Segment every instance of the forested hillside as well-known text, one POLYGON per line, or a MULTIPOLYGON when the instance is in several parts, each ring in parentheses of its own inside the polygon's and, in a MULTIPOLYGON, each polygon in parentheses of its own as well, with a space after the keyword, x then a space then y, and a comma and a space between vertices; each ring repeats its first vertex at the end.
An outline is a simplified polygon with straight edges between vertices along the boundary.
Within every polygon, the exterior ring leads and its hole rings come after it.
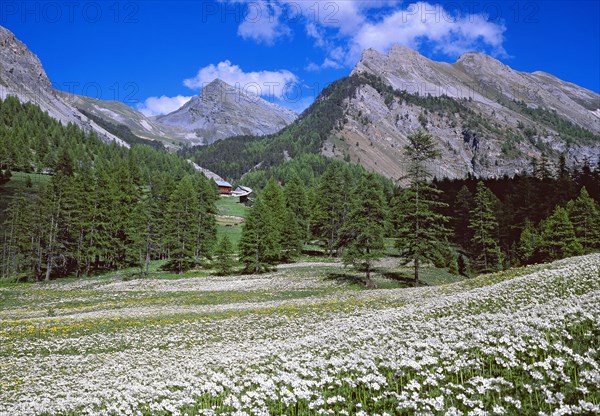
MULTIPOLYGON (((244 176, 244 183, 255 187, 257 198, 245 221, 239 248, 224 240, 216 245, 215 203, 217 196, 215 186, 182 158, 141 144, 128 149, 104 143, 74 126, 62 126, 35 107, 10 98, 0 103, 1 182, 9 181, 13 171, 19 172, 21 182, 28 171, 47 173, 48 183, 2 188, 2 276, 34 280, 84 274, 136 265, 145 273, 151 260, 164 259, 166 268, 180 272, 210 262, 228 274, 236 252, 248 272, 263 271, 278 263, 292 261, 303 253, 308 244, 329 256, 338 257, 367 273, 367 281, 377 259, 386 254, 384 238, 394 243, 396 252, 406 263, 415 262, 415 284, 418 280, 418 265, 423 262, 447 268, 454 274, 470 275, 498 270, 515 265, 554 260, 600 249, 600 167, 587 164, 572 170, 562 157, 557 165, 545 159, 531 167, 532 174, 482 181, 473 177, 457 180, 437 180, 428 167, 440 162, 440 153, 432 135, 423 129, 408 137, 411 143, 404 148, 403 162, 410 168, 402 187, 359 166, 312 153, 322 138, 319 134, 335 124, 335 106, 328 107, 327 99, 316 104, 330 108, 332 117, 320 118, 325 113, 308 111, 302 123, 293 126, 271 141, 238 139, 249 152, 280 146, 281 155, 292 159, 266 163, 244 176), (292 137, 299 139, 287 148, 292 137)), ((429 105, 458 106, 451 111, 461 111, 460 103, 427 97, 429 105)), ((342 84, 346 87, 334 91, 338 98, 350 94, 353 84, 342 84)), ((233 166, 233 155, 223 157, 224 166, 233 166)), ((208 148, 212 151, 227 146, 225 141, 208 148)), ((249 160, 240 152, 238 168, 249 160)))
POLYGON ((471 177, 460 180, 436 180, 427 169, 427 162, 436 161, 439 155, 432 137, 422 130, 410 136, 411 144, 405 148, 405 157, 410 166, 407 186, 392 188, 385 180, 341 161, 330 162, 322 174, 313 181, 304 181, 298 173, 304 171, 293 160, 268 171, 283 176, 282 185, 271 178, 250 211, 242 235, 240 254, 246 270, 254 272, 268 269, 272 265, 293 260, 301 251, 304 243, 311 242, 332 257, 339 257, 369 274, 375 260, 384 256, 382 238, 386 237, 393 242, 402 261, 415 264, 415 284, 419 282, 418 273, 419 263, 448 268, 452 273, 467 276, 506 269, 513 266, 550 261, 566 257, 600 250, 600 166, 583 165, 580 169, 569 169, 563 161, 555 166, 545 160, 532 168, 533 174, 484 181, 471 177))
POLYGON ((4 220, 2 227, 1 275, 38 280, 58 276, 90 274, 98 270, 138 265, 143 273, 151 259, 169 259, 168 267, 180 271, 192 264, 198 264, 210 253, 216 237, 215 212, 216 189, 213 183, 194 171, 190 164, 177 156, 145 146, 134 146, 130 149, 101 142, 95 135, 86 133, 74 125, 63 126, 31 104, 22 104, 10 97, 0 103, 0 183, 10 180, 12 171, 46 173, 51 175, 48 185, 39 191, 28 185, 16 193, 9 195, 3 187, 1 196, 8 206, 1 216, 4 220))

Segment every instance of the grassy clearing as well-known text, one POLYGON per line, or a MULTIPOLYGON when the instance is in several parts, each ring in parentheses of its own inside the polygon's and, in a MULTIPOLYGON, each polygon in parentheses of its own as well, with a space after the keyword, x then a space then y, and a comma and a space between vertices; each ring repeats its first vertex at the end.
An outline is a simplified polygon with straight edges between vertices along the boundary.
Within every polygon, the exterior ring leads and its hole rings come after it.
POLYGON ((241 238, 243 220, 247 214, 248 208, 239 203, 239 198, 231 198, 221 197, 217 202, 217 236, 220 240, 226 234, 237 249, 241 238))
POLYGON ((248 208, 244 205, 239 203, 239 198, 220 197, 216 204, 217 210, 218 215, 227 216, 233 216, 245 218, 248 208))

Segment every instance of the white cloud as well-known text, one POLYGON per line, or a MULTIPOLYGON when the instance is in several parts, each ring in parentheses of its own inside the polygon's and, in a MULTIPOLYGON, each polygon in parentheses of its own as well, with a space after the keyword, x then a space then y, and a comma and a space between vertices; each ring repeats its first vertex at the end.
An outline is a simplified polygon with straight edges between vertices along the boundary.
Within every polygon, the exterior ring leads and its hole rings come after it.
POLYGON ((184 85, 192 89, 200 89, 212 81, 218 78, 239 89, 251 91, 255 93, 259 92, 259 95, 280 98, 284 97, 286 89, 298 82, 297 76, 287 70, 271 71, 263 71, 245 72, 237 65, 233 64, 227 60, 216 65, 212 64, 200 69, 195 77, 184 80, 184 85))
POLYGON ((148 116, 156 116, 170 113, 180 108, 189 101, 192 97, 178 95, 174 97, 161 96, 159 97, 149 97, 142 103, 137 105, 137 109, 145 115, 148 116))
POLYGON ((397 11, 387 16, 381 22, 365 24, 353 39, 355 46, 361 50, 371 48, 384 52, 396 43, 417 49, 421 42, 426 41, 431 42, 435 50, 451 56, 460 54, 469 50, 486 46, 491 48, 493 54, 504 54, 502 46, 505 26, 487 21, 485 17, 480 15, 453 16, 441 6, 423 2, 413 4, 410 9, 397 11))
POLYGON ((440 4, 421 2, 403 5, 401 0, 346 0, 342 1, 316 0, 306 2, 294 0, 263 0, 251 2, 247 0, 224 0, 232 3, 245 4, 249 11, 252 7, 262 10, 262 19, 255 21, 258 11, 250 12, 238 28, 238 33, 245 38, 269 44, 285 36, 289 36, 293 23, 303 23, 307 36, 313 39, 314 45, 328 54, 322 65, 312 63, 306 68, 312 70, 355 65, 363 49, 372 48, 384 53, 396 43, 417 49, 425 43, 436 52, 453 57, 470 50, 485 52, 498 56, 506 56, 503 46, 505 27, 501 21, 490 21, 487 16, 470 6, 461 8, 461 4, 456 3, 454 8, 447 9, 440 4))
POLYGON ((305 69, 313 72, 318 71, 324 69, 338 69, 342 68, 342 65, 338 62, 329 58, 325 58, 325 59, 322 64, 310 63, 307 65, 305 69))
POLYGON ((276 3, 264 1, 255 1, 249 3, 245 17, 238 28, 238 35, 245 39, 250 39, 260 43, 271 45, 278 39, 291 34, 291 30, 282 20, 282 7, 276 3))

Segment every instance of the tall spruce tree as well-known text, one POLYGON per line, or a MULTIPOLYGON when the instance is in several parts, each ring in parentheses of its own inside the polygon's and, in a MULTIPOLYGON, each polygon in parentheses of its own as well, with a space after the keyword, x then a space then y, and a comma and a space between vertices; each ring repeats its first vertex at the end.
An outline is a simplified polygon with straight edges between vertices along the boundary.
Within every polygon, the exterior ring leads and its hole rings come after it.
POLYGON ((386 225, 387 206, 382 187, 373 174, 365 174, 359 183, 353 191, 353 199, 351 203, 347 221, 341 231, 341 237, 338 244, 344 248, 343 259, 344 263, 354 265, 357 269, 366 273, 366 284, 371 287, 371 274, 373 270, 373 265, 376 260, 384 256, 385 243, 384 236, 386 225))
POLYGON ((234 248, 228 236, 224 235, 221 239, 218 244, 215 252, 216 260, 216 270, 219 275, 229 275, 232 273, 234 264, 233 255, 234 248))
POLYGON ((197 224, 200 208, 198 200, 197 191, 194 187, 194 183, 189 175, 186 175, 179 183, 172 194, 169 202, 167 215, 168 221, 168 226, 167 231, 169 236, 170 254, 171 260, 167 267, 180 273, 192 267, 196 263, 194 258, 197 233, 197 224))
POLYGON ((500 249, 497 237, 498 233, 498 223, 494 209, 495 195, 485 186, 483 182, 478 182, 475 197, 475 205, 470 214, 469 228, 474 232, 471 242, 471 249, 474 260, 473 263, 477 271, 483 273, 496 271, 502 269, 502 253, 500 249))
POLYGON ((400 225, 397 231, 397 246, 401 254, 407 262, 414 261, 414 284, 418 287, 420 266, 423 260, 438 262, 443 258, 447 245, 448 230, 445 225, 449 219, 438 210, 448 205, 439 200, 440 191, 431 185, 430 181, 433 176, 428 169, 430 163, 439 158, 439 153, 430 134, 422 129, 408 136, 409 143, 404 149, 404 156, 408 163, 408 168, 406 178, 409 182, 409 187, 401 192, 397 205, 398 209, 396 223, 400 225))
POLYGON ((539 252, 540 236, 535 226, 528 220, 527 220, 524 228, 521 234, 517 247, 517 256, 521 264, 525 265, 530 264, 535 262, 539 252))
POLYGON ((306 193, 305 187, 298 175, 294 175, 285 185, 284 190, 285 204, 288 210, 292 213, 296 223, 299 228, 300 236, 302 243, 308 239, 309 231, 309 218, 310 216, 308 199, 306 193))
POLYGON ((194 257, 197 264, 203 257, 210 258, 212 252, 217 239, 216 208, 216 203, 218 196, 216 189, 212 182, 203 177, 198 177, 194 182, 194 186, 197 191, 199 208, 198 212, 198 216, 196 224, 196 236, 194 257))
POLYGON ((261 195, 259 195, 256 202, 250 210, 242 229, 242 234, 240 242, 240 260, 245 266, 245 270, 248 272, 260 273, 269 269, 271 264, 275 264, 279 259, 281 255, 281 251, 279 227, 271 213, 268 211, 261 195))
POLYGON ((574 228, 569 218, 567 210, 559 206, 555 208, 554 212, 542 223, 542 229, 540 241, 540 250, 543 261, 550 261, 581 254, 583 252, 583 248, 575 233, 574 228))
POLYGON ((311 222, 313 235, 323 241, 329 254, 332 255, 335 253, 341 230, 345 222, 348 209, 348 202, 350 195, 351 181, 341 162, 335 162, 331 163, 325 171, 320 181, 316 191, 315 200, 311 222))
POLYGON ((567 204, 567 209, 569 216, 574 228, 575 234, 580 241, 585 251, 591 251, 600 249, 600 209, 597 203, 590 196, 586 188, 583 187, 578 197, 567 204))
POLYGON ((454 213, 453 220, 455 241, 464 248, 468 247, 472 238, 473 234, 472 230, 469 227, 469 223, 470 213, 473 208, 474 203, 473 196, 467 187, 463 185, 463 186, 459 191, 456 196, 454 204, 454 213))

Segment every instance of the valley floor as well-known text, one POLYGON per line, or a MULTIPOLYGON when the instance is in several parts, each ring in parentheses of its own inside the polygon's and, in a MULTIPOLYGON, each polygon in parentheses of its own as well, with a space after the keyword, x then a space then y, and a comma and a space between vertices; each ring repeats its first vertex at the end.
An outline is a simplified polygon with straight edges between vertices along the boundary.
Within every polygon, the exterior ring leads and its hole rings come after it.
POLYGON ((340 270, 337 264, 315 262, 280 268, 277 272, 261 275, 223 277, 190 275, 185 277, 132 280, 112 277, 0 286, 0 415, 72 415, 353 414, 367 415, 382 414, 600 414, 600 253, 436 286, 366 290, 354 284, 323 277, 340 270))

